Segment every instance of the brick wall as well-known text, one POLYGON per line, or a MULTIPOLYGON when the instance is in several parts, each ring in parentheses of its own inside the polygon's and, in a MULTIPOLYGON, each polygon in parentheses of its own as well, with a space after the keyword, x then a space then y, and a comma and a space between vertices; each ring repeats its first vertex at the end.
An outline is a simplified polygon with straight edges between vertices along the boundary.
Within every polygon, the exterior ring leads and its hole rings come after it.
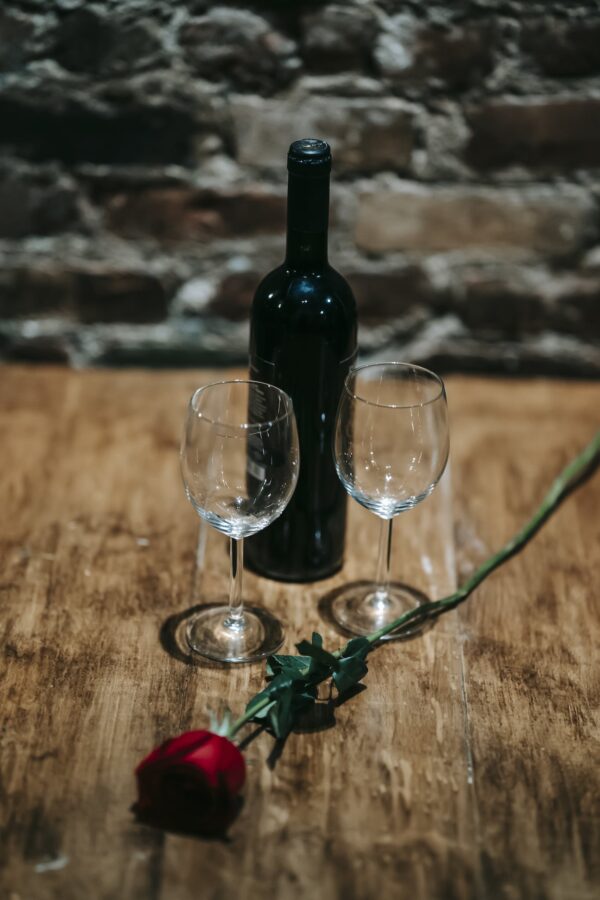
POLYGON ((285 210, 285 153, 291 139, 320 136, 331 142, 335 156, 331 259, 351 280, 360 306, 362 355, 414 359, 446 369, 600 375, 600 6, 597 2, 563 3, 505 0, 292 2, 214 3, 197 0, 5 0, 0 9, 0 353, 5 359, 62 361, 77 365, 178 365, 240 362, 246 358, 248 308, 258 277, 281 259, 285 210))

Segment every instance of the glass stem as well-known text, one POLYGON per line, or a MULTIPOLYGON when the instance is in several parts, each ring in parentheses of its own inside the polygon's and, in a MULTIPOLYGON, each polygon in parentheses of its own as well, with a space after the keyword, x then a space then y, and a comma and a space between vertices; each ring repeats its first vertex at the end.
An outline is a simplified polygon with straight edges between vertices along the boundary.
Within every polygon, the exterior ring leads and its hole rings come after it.
POLYGON ((229 603, 229 611, 224 623, 226 627, 237 630, 241 630, 244 626, 242 590, 243 562, 243 539, 238 539, 230 538, 230 553, 231 569, 229 603))
POLYGON ((392 541, 392 532, 393 518, 381 519, 378 559, 376 580, 377 588, 375 592, 375 598, 377 603, 383 605, 387 604, 388 600, 392 541))

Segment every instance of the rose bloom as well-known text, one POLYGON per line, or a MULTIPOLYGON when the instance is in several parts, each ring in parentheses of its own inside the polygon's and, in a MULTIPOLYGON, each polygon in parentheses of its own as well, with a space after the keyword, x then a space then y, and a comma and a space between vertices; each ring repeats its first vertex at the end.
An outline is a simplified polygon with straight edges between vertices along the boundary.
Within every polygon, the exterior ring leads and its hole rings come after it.
POLYGON ((138 787, 138 801, 134 809, 142 821, 169 830, 213 836, 223 836, 241 808, 240 792, 245 780, 245 763, 241 751, 228 739, 205 730, 189 731, 167 741, 151 752, 135 769, 138 787))

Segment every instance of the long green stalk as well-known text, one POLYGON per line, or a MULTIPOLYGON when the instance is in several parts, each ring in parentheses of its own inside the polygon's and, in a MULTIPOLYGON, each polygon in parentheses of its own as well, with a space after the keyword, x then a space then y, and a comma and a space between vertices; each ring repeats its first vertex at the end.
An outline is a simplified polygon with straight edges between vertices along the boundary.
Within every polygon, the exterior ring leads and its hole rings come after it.
MULTIPOLYGON (((394 621, 367 636, 371 649, 385 636, 399 630, 409 622, 435 617, 454 608, 465 601, 470 595, 492 572, 524 547, 576 483, 600 457, 600 430, 580 454, 570 462, 555 480, 536 511, 522 529, 498 551, 486 560, 456 592, 440 600, 425 603, 405 613, 394 621)), ((233 723, 229 731, 229 737, 233 737, 243 725, 252 719, 266 706, 272 702, 273 697, 263 697, 248 708, 244 714, 233 723)), ((333 653, 338 658, 343 656, 347 645, 333 653)), ((321 680, 326 680, 330 674, 326 674, 321 680)))
POLYGON ((426 603, 402 615, 395 621, 368 635, 368 639, 372 645, 386 635, 392 633, 410 621, 435 616, 454 608, 466 600, 486 577, 525 546, 555 509, 574 484, 600 455, 600 430, 580 454, 569 463, 553 483, 534 514, 521 530, 498 551, 486 560, 456 592, 443 599, 426 603))

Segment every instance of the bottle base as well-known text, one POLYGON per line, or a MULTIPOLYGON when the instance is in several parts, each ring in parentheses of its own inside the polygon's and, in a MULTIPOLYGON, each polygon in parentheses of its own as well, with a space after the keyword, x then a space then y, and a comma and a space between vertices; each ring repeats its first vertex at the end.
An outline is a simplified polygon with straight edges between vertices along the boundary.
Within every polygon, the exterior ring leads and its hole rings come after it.
POLYGON ((252 560, 246 558, 245 565, 248 569, 261 577, 274 581, 286 583, 309 583, 323 581, 332 577, 341 571, 343 565, 343 561, 341 561, 333 567, 329 567, 325 570, 320 570, 306 574, 283 572, 275 572, 271 570, 266 570, 254 564, 252 560))

